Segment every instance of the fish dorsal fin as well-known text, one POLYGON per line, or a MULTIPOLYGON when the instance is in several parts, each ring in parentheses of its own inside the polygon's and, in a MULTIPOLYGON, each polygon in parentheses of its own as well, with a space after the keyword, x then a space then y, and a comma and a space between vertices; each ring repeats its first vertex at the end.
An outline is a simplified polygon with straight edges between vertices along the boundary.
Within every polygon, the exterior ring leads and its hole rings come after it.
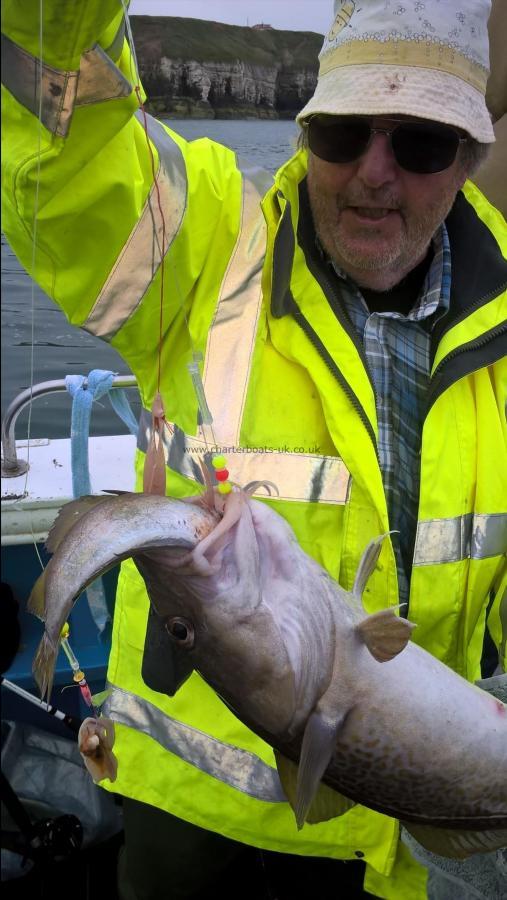
POLYGON ((27 605, 28 611, 43 621, 45 620, 46 611, 45 606, 46 578, 46 570, 44 570, 34 583, 27 605))
POLYGON ((86 495, 64 505, 61 509, 53 525, 50 530, 45 544, 46 548, 50 553, 54 553, 75 523, 94 507, 103 502, 112 499, 105 495, 86 495))
MULTIPOLYGON (((315 824, 341 816, 357 804, 321 782, 306 816, 306 823, 315 824)), ((275 758, 280 779, 283 790, 291 807, 295 812, 298 772, 298 766, 278 751, 274 750, 275 758)))
POLYGON ((388 532, 370 541, 363 553, 356 573, 352 594, 359 605, 361 605, 361 598, 367 582, 375 567, 381 552, 383 542, 392 532, 388 532))
POLYGON ((404 828, 424 849, 443 857, 463 860, 477 853, 487 853, 502 849, 507 846, 507 828, 478 831, 459 829, 448 829, 405 822, 401 822, 404 828))
POLYGON ((355 630, 368 649, 372 656, 379 662, 385 662, 391 660, 405 648, 410 638, 415 624, 395 614, 395 608, 389 608, 369 615, 355 626, 355 630))

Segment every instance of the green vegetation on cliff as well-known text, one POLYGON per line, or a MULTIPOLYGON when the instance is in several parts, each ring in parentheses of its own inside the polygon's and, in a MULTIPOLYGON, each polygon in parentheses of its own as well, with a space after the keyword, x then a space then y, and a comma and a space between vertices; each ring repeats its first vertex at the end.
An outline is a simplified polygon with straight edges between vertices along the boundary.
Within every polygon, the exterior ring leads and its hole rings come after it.
POLYGON ((312 32, 283 31, 272 29, 257 29, 189 18, 133 15, 131 19, 134 38, 139 55, 147 61, 165 56, 171 59, 228 62, 239 60, 258 66, 271 66, 276 62, 302 69, 317 68, 317 57, 322 45, 323 36, 312 32))
POLYGON ((196 19, 172 17, 133 16, 131 19, 142 81, 148 97, 148 107, 153 113, 174 116, 233 118, 293 118, 314 93, 317 78, 318 58, 322 37, 315 33, 241 27, 196 19))

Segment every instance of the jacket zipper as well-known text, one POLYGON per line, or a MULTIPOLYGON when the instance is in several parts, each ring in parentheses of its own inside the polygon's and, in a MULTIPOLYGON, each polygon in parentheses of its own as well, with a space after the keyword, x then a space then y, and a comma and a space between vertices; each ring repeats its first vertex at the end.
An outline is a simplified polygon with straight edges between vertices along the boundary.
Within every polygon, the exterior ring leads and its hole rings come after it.
MULTIPOLYGON (((435 370, 428 393, 427 400, 426 418, 431 407, 435 401, 438 394, 439 380, 441 380, 442 370, 451 361, 462 354, 477 350, 489 343, 491 339, 500 335, 507 329, 507 325, 502 322, 497 328, 478 338, 474 341, 470 342, 465 345, 460 345, 443 358, 435 370)), ((448 387, 452 386, 456 382, 452 382, 448 387)))
POLYGON ((344 392, 364 425, 371 440, 376 454, 377 462, 379 458, 377 443, 374 431, 370 421, 358 399, 318 336, 304 316, 291 295, 290 298, 290 312, 293 318, 309 340, 319 356, 344 392))
POLYGON ((467 306, 464 310, 451 321, 446 329, 441 333, 439 340, 452 328, 459 324, 471 315, 476 309, 485 304, 490 300, 498 296, 505 290, 507 290, 507 282, 504 282, 467 306))

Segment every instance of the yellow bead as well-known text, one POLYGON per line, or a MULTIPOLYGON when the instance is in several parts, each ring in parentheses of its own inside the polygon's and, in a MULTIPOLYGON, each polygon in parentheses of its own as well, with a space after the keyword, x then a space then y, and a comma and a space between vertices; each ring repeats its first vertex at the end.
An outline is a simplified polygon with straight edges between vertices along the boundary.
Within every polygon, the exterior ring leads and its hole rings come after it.
POLYGON ((61 630, 61 638, 67 638, 70 632, 70 628, 68 624, 69 623, 64 623, 64 624, 61 630))
POLYGON ((232 491, 232 487, 230 483, 228 482, 218 483, 218 492, 225 495, 231 492, 232 491))
POLYGON ((225 456, 221 455, 217 455, 219 456, 215 456, 212 460, 212 466, 216 469, 220 469, 225 468, 226 464, 226 460, 225 456))
POLYGON ((73 676, 73 680, 76 682, 81 682, 84 678, 84 673, 80 670, 76 672, 75 672, 73 676))

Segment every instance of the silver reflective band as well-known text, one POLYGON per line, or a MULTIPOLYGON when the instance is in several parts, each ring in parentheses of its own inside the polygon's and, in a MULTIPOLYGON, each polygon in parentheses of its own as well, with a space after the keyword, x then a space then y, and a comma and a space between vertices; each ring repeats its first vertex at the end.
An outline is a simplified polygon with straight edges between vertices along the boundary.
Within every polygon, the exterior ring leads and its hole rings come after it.
MULTIPOLYGON (((228 458, 228 467, 232 481, 244 486, 259 479, 260 472, 263 480, 274 482, 279 492, 273 499, 334 504, 343 504, 347 502, 350 483, 350 475, 341 458, 301 452, 289 452, 275 448, 257 449, 220 445, 220 452, 224 452, 228 458)), ((203 479, 199 463, 209 452, 210 448, 203 440, 185 434, 174 425, 174 430, 172 434, 166 429, 163 440, 166 463, 170 469, 201 484, 203 479)), ((139 419, 138 448, 146 453, 151 429, 151 413, 144 408, 139 419)), ((266 490, 261 488, 254 496, 266 498, 266 490)))
POLYGON ((64 137, 68 131, 77 93, 78 72, 59 70, 45 64, 8 39, 3 33, 1 40, 2 58, 2 83, 22 106, 38 118, 40 109, 41 122, 49 132, 64 137))
POLYGON ((507 514, 476 514, 470 513, 460 517, 422 521, 418 522, 413 562, 414 566, 430 565, 458 561, 468 558, 475 559, 483 559, 507 553, 507 514))
POLYGON ((96 45, 90 50, 85 52, 81 57, 77 92, 75 104, 76 107, 129 96, 133 89, 130 83, 112 61, 107 53, 100 46, 96 45))
MULTIPOLYGON (((156 185, 153 184, 139 219, 130 234, 88 317, 81 327, 104 340, 110 340, 135 312, 151 285, 160 267, 163 229, 164 225, 156 197, 156 185)), ((165 255, 170 248, 179 230, 186 207, 187 187, 185 163, 179 147, 160 123, 147 115, 149 137, 156 146, 159 156, 159 167, 156 177, 165 223, 165 255)))
POLYGON ((126 27, 125 26, 125 19, 122 18, 119 28, 112 42, 105 50, 108 56, 116 63, 119 59, 121 55, 125 38, 126 27))
POLYGON ((213 417, 213 426, 216 439, 222 446, 238 444, 241 424, 253 358, 255 339, 262 302, 262 270, 265 257, 267 229, 260 202, 273 183, 273 177, 262 170, 236 158, 238 168, 242 175, 242 195, 241 218, 238 237, 223 280, 211 327, 208 334, 203 371, 203 385, 208 405, 213 417))
POLYGON ((108 684, 112 691, 104 703, 103 712, 115 722, 134 729, 147 735, 176 756, 229 786, 259 800, 267 802, 286 802, 277 771, 252 753, 222 742, 205 733, 167 716, 162 711, 145 699, 108 684))
POLYGON ((43 63, 2 34, 2 83, 22 106, 38 117, 40 108, 41 122, 49 132, 64 137, 68 134, 74 107, 128 96, 133 88, 104 50, 98 44, 81 56, 79 71, 60 70, 43 63))

